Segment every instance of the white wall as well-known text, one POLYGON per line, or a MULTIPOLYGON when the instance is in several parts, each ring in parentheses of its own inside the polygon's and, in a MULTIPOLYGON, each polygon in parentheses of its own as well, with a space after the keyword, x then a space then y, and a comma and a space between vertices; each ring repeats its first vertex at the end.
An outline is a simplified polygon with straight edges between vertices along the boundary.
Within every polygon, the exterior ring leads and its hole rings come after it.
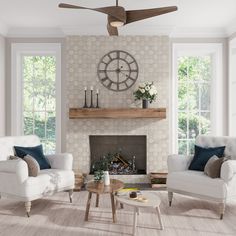
POLYGON ((0 136, 4 136, 5 134, 5 39, 0 34, 0 136))

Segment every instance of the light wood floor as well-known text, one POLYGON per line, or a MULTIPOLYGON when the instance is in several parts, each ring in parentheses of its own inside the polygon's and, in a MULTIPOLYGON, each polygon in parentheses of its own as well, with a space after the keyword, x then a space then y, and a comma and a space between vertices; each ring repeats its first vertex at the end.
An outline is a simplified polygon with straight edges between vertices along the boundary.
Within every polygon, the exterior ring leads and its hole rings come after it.
MULTIPOLYGON (((26 217, 24 211, 24 204, 14 200, 4 199, 0 199, 0 235, 9 236, 55 236, 60 236, 64 235, 73 236, 108 236, 131 235, 133 219, 131 208, 126 207, 122 210, 119 209, 117 213, 118 222, 113 224, 111 218, 110 200, 108 195, 101 197, 100 208, 95 208, 95 198, 93 198, 89 222, 84 222, 84 216, 87 197, 87 191, 74 193, 74 201, 71 205, 68 200, 68 193, 60 193, 53 196, 39 200, 33 202, 30 219, 26 217)), ((225 216, 223 221, 219 220, 217 209, 215 204, 202 201, 177 195, 174 196, 173 206, 170 208, 167 204, 167 192, 156 192, 162 199, 161 209, 163 222, 165 227, 164 231, 160 231, 156 214, 153 212, 141 212, 138 219, 137 236, 155 236, 160 235, 167 236, 184 236, 207 235, 211 236, 216 235, 220 236, 225 235, 236 235, 236 201, 228 203, 225 216)))

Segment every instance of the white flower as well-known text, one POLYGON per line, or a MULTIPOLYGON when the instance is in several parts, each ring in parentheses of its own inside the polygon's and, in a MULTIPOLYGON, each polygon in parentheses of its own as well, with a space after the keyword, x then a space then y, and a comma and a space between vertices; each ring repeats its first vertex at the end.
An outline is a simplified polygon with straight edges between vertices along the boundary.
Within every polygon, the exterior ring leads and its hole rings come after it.
POLYGON ((156 89, 156 88, 152 83, 151 88, 156 89))
POLYGON ((139 86, 140 88, 144 88, 145 87, 145 83, 140 83, 139 86))
POLYGON ((145 89, 141 88, 139 88, 139 90, 141 93, 145 93, 145 89))
POLYGON ((146 91, 149 91, 150 90, 150 86, 146 85, 145 88, 146 91))
POLYGON ((156 89, 155 88, 151 88, 149 91, 149 93, 152 97, 152 95, 156 95, 157 93, 156 89))

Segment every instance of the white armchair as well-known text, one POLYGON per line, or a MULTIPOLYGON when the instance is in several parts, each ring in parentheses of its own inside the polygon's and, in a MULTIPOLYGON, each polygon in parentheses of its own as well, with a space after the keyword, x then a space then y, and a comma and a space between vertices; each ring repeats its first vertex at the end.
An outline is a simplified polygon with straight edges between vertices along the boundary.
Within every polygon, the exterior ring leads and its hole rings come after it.
POLYGON ((190 164, 193 157, 189 156, 177 155, 172 155, 168 157, 168 167, 167 188, 168 192, 169 204, 171 206, 173 197, 173 193, 177 193, 191 196, 196 197, 207 200, 214 201, 219 204, 220 218, 223 219, 225 208, 225 204, 228 199, 236 197, 236 137, 223 137, 203 136, 197 136, 196 145, 203 147, 211 147, 226 146, 224 156, 230 156, 232 160, 227 161, 222 164, 220 178, 213 179, 207 176, 201 171, 197 171, 187 170, 190 164))
POLYGON ((34 135, 28 135, 30 136, 7 137, 0 137, 0 192, 1 196, 5 196, 12 197, 16 198, 25 202, 25 206, 27 215, 29 216, 31 205, 31 201, 41 198, 47 195, 51 195, 57 192, 64 191, 69 191, 69 198, 72 203, 72 196, 75 182, 74 173, 72 170, 73 158, 71 154, 60 154, 50 155, 46 156, 51 166, 51 169, 47 169, 41 170, 37 177, 28 177, 28 167, 25 161, 20 159, 14 160, 8 160, 9 156, 14 154, 13 150, 13 146, 36 146, 40 144, 40 141, 38 137, 34 135))

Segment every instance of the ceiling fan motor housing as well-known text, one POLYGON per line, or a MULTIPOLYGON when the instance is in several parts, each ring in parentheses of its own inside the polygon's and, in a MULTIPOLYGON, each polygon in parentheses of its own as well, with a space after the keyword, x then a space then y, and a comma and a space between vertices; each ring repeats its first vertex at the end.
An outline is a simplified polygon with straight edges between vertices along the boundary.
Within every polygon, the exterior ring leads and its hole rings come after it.
POLYGON ((121 20, 114 17, 110 15, 108 15, 108 23, 113 27, 118 27, 122 26, 127 22, 125 21, 121 21, 121 20))
POLYGON ((108 13, 108 20, 109 24, 113 26, 116 25, 121 26, 125 24, 126 22, 126 12, 124 8, 120 6, 114 6, 114 13, 112 12, 108 13))

